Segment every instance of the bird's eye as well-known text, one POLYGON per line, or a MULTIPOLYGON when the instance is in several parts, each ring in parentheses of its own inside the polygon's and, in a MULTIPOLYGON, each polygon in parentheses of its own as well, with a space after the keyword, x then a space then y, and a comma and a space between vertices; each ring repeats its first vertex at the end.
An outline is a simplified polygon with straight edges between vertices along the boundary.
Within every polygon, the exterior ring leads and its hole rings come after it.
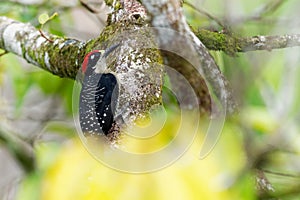
POLYGON ((91 54, 89 58, 88 64, 89 66, 87 67, 94 67, 97 63, 99 60, 101 56, 101 53, 99 52, 95 52, 91 54))
POLYGON ((82 72, 85 73, 90 70, 94 67, 95 67, 97 63, 101 57, 102 54, 100 50, 95 50, 86 55, 82 64, 82 72))

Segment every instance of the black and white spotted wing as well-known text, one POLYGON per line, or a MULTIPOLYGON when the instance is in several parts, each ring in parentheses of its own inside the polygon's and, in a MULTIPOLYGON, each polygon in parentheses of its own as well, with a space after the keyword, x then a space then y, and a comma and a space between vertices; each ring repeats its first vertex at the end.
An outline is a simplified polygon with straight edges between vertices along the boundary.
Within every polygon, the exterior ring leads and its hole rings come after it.
POLYGON ((114 121, 114 116, 118 99, 119 92, 118 83, 116 78, 113 74, 109 73, 105 74, 95 74, 94 72, 91 76, 85 77, 80 95, 80 122, 81 128, 85 136, 86 135, 103 134, 107 135, 111 128, 114 121))

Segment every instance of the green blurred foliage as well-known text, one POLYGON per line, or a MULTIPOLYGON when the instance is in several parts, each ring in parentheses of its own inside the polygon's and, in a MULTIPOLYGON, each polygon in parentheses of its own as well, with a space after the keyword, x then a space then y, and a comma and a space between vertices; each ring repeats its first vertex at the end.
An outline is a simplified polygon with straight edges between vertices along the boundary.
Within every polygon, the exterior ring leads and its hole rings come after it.
MULTIPOLYGON (((6 74, 10 77, 10 80, 13 86, 15 97, 16 102, 15 103, 17 114, 22 107, 25 98, 29 91, 29 90, 34 89, 37 87, 46 95, 50 97, 52 95, 56 95, 60 96, 65 106, 67 113, 72 114, 72 90, 74 82, 72 80, 64 79, 54 76, 48 72, 41 70, 37 70, 26 72, 22 67, 22 63, 17 59, 15 59, 15 55, 10 54, 4 56, 1 59, 1 66, 6 70, 6 74)), ((37 67, 32 66, 33 68, 37 67)))
MULTIPOLYGON (((261 51, 242 53, 238 53, 235 57, 231 57, 221 52, 211 52, 225 75, 229 79, 240 104, 239 114, 228 121, 225 126, 231 126, 237 123, 241 130, 245 141, 244 146, 247 153, 249 165, 253 160, 261 156, 260 163, 256 163, 260 168, 272 171, 266 174, 266 176, 274 188, 274 192, 269 191, 269 195, 275 197, 280 195, 280 199, 299 199, 300 193, 299 189, 300 177, 299 164, 300 150, 299 152, 300 126, 299 122, 300 116, 299 80, 300 74, 299 53, 294 53, 299 51, 299 47, 268 51, 261 51), (271 172, 284 172, 276 175, 271 172), (268 154, 264 151, 270 151, 268 154)), ((280 1, 221 1, 217 0, 203 1, 200 7, 198 0, 188 1, 215 16, 220 20, 225 19, 230 25, 231 31, 239 36, 274 35, 294 34, 300 32, 299 27, 296 21, 299 17, 299 2, 294 0, 284 1, 277 9, 261 12, 264 6, 273 4, 280 1), (260 12, 262 13, 261 18, 256 19, 249 17, 260 12), (235 20, 231 21, 231 16, 236 16, 235 20), (244 19, 248 19, 241 22, 237 20, 244 19)), ((212 20, 207 18, 203 14, 196 12, 188 6, 184 6, 186 15, 191 26, 209 28, 216 31, 221 31, 222 27, 212 20)))
MULTIPOLYGON (((196 159, 199 154, 199 148, 203 140, 203 134, 201 128, 192 146, 177 162, 170 166, 156 172, 151 173, 137 174, 123 173, 109 168, 96 161, 83 147, 77 138, 66 143, 59 149, 58 156, 55 161, 48 165, 40 185, 42 185, 40 199, 47 200, 58 200, 68 199, 79 200, 84 199, 88 200, 101 199, 126 199, 130 198, 143 199, 190 199, 235 200, 241 199, 250 200, 256 199, 255 180, 252 173, 243 170, 247 162, 243 146, 241 131, 238 127, 233 124, 224 128, 222 137, 219 144, 211 154, 202 160, 196 159)), ((167 123, 166 127, 171 125, 180 121, 180 115, 175 113, 167 123)), ((144 150, 149 149, 157 144, 150 144, 146 145, 143 142, 130 145, 137 145, 134 148, 140 149, 140 144, 144 150)), ((193 119, 189 119, 187 127, 192 127, 193 119)), ((187 120, 192 116, 184 115, 187 120)), ((161 131, 164 132, 169 130, 167 128, 161 131)), ((186 132, 193 131, 188 129, 186 132)))
MULTIPOLYGON (((37 87, 46 95, 50 97, 54 95, 60 96, 66 110, 67 114, 72 115, 72 95, 73 81, 71 80, 59 78, 43 70, 36 70, 36 66, 31 66, 34 70, 23 71, 23 67, 24 63, 17 59, 16 56, 10 54, 2 56, 0 61, 1 69, 6 71, 5 73, 9 76, 13 87, 16 101, 15 104, 17 114, 21 109, 25 98, 28 91, 37 87)), ((64 36, 64 31, 61 25, 61 19, 58 15, 53 16, 54 10, 59 8, 50 1, 40 5, 24 5, 8 1, 0 2, 0 14, 20 21, 33 24, 35 26, 39 27, 38 17, 42 15, 46 15, 51 16, 47 19, 47 23, 42 28, 46 31, 60 36, 64 36)))

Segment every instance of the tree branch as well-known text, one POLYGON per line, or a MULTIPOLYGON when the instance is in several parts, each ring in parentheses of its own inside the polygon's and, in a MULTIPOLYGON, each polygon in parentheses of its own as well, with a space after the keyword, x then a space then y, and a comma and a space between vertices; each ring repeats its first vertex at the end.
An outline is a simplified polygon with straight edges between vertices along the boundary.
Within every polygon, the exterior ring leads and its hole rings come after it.
MULTIPOLYGON (((147 9, 148 13, 140 3, 134 0, 107 1, 105 2, 114 9, 108 20, 108 25, 98 38, 85 42, 80 41, 73 39, 60 37, 45 33, 42 36, 39 30, 29 24, 20 23, 5 17, 0 17, 0 47, 6 51, 11 52, 24 58, 30 63, 61 77, 71 78, 74 79, 83 60, 84 56, 94 48, 104 48, 108 46, 107 42, 115 33, 130 30, 130 27, 136 30, 148 25, 145 19, 148 14, 151 18, 152 26, 159 27, 168 28, 188 37, 192 43, 185 44, 187 54, 189 50, 198 52, 198 56, 199 62, 203 64, 201 69, 212 86, 215 90, 217 96, 229 103, 227 107, 231 112, 234 107, 231 93, 227 82, 213 59, 206 49, 223 51, 230 55, 234 55, 238 52, 242 52, 258 50, 269 50, 296 46, 300 46, 299 35, 271 36, 238 37, 221 33, 212 32, 207 30, 201 30, 195 31, 190 29, 183 15, 181 6, 179 1, 172 0, 167 2, 165 7, 159 3, 148 1, 143 2, 147 9)), ((163 55, 168 61, 170 66, 176 69, 188 79, 196 92, 200 103, 201 108, 207 111, 210 107, 210 100, 205 83, 195 70, 188 66, 182 67, 182 62, 178 62, 169 55, 163 55)), ((174 49, 182 49, 179 45, 186 41, 181 41, 177 38, 170 37, 170 35, 161 35, 158 34, 160 46, 169 48, 173 45, 174 49)))
MULTIPOLYGON (((179 0, 162 1, 146 0, 143 3, 147 9, 152 19, 151 23, 154 27, 165 28, 175 31, 180 34, 167 34, 162 31, 158 30, 158 38, 160 47, 164 49, 165 48, 179 50, 178 54, 185 58, 192 57, 195 63, 200 63, 200 65, 190 67, 184 66, 180 66, 174 67, 178 70, 191 82, 193 82, 189 80, 197 78, 198 82, 198 89, 199 87, 199 80, 205 79, 205 84, 209 83, 221 104, 231 113, 235 110, 236 107, 231 90, 227 81, 219 69, 219 68, 207 49, 203 44, 194 34, 188 25, 182 11, 179 0), (194 76, 201 74, 202 78, 194 76), (178 35, 181 35, 185 37, 178 38, 178 35)), ((201 94, 199 101, 209 93, 207 89, 200 93, 201 94)), ((197 91, 197 84, 192 85, 195 91, 197 91)), ((211 109, 210 103, 204 105, 211 109)), ((205 88, 202 82, 201 88, 205 88)), ((172 58, 168 60, 172 63, 172 58)))
POLYGON ((263 36, 241 37, 233 36, 222 33, 212 32, 207 30, 203 30, 194 31, 196 35, 204 44, 207 48, 211 50, 222 51, 230 55, 234 55, 238 52, 245 52, 252 51, 265 50, 270 51, 274 49, 279 49, 291 47, 295 47, 300 46, 300 34, 289 35, 267 36, 263 36))
MULTIPOLYGON (((44 34, 54 42, 52 43, 46 40, 34 26, 15 21, 6 17, 0 17, 0 48, 22 57, 31 63, 43 69, 61 77, 71 78, 75 78, 77 72, 81 65, 85 54, 90 51, 96 40, 91 40, 86 43, 78 40, 67 38, 63 38, 45 33, 44 34)), ((214 32, 202 29, 203 30, 193 30, 195 34, 206 47, 210 50, 222 51, 230 55, 234 55, 238 52, 242 52, 262 50, 266 50, 270 51, 274 49, 279 49, 283 48, 300 46, 300 34, 276 36, 265 36, 239 37, 228 35, 227 34, 214 32)))
POLYGON ((21 139, 15 134, 10 131, 4 130, 1 126, 0 131, 0 144, 1 142, 1 141, 5 143, 9 150, 11 154, 15 155, 14 156, 21 165, 25 171, 30 172, 35 169, 35 159, 34 152, 32 146, 21 139))
POLYGON ((74 39, 67 38, 63 38, 45 33, 44 34, 49 40, 45 39, 36 28, 28 24, 21 23, 5 17, 0 17, 0 47, 6 51, 13 53, 24 58, 28 62, 61 77, 71 78, 75 78, 78 70, 83 60, 84 56, 90 49, 86 48, 88 44, 74 39))

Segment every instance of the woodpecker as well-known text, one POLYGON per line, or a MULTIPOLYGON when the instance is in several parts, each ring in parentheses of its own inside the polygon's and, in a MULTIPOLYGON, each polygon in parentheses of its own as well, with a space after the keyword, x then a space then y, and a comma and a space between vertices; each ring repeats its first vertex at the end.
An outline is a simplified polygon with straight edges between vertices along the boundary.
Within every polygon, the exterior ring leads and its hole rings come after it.
POLYGON ((106 50, 94 50, 87 54, 84 59, 81 69, 84 77, 82 83, 82 87, 80 93, 79 110, 80 124, 82 132, 86 136, 108 135, 111 131, 115 122, 115 112, 118 100, 119 92, 119 86, 118 81, 115 75, 111 72, 106 71, 107 66, 106 65, 105 58, 114 50, 120 45, 114 45, 106 50))

